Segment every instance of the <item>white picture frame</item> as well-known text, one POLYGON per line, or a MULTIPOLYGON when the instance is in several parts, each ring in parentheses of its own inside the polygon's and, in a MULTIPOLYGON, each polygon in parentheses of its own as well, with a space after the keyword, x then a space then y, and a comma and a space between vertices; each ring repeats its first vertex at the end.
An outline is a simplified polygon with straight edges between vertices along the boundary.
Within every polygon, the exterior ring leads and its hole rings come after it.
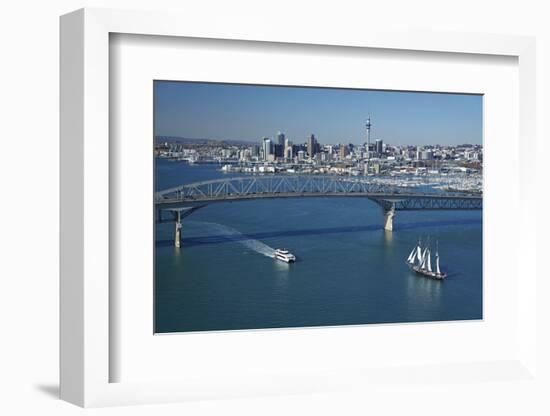
MULTIPOLYGON (((290 27, 281 32, 276 26, 264 26, 236 33, 230 23, 209 28, 198 22, 193 22, 174 14, 96 9, 83 9, 61 17, 61 303, 60 308, 61 330, 60 348, 61 370, 61 398, 81 406, 97 406, 189 400, 195 398, 235 397, 268 394, 332 391, 344 388, 351 382, 368 385, 390 382, 412 371, 381 368, 362 375, 350 368, 332 369, 329 377, 320 380, 316 373, 299 376, 287 372, 275 377, 260 379, 240 379, 235 384, 235 374, 224 373, 215 378, 191 378, 180 381, 113 382, 109 367, 119 358, 110 347, 110 310, 114 308, 109 277, 113 261, 110 257, 110 172, 113 168, 109 155, 110 117, 109 109, 110 87, 109 62, 110 34, 120 34, 198 38, 289 44, 316 45, 393 50, 424 51, 445 54, 498 55, 517 58, 519 71, 519 160, 518 237, 520 241, 536 241, 535 229, 528 225, 537 219, 530 208, 536 193, 527 168, 535 145, 535 43, 533 38, 499 35, 432 33, 405 33, 362 30, 358 33, 331 33, 320 29, 306 31, 290 27)), ((537 273, 533 259, 525 262, 529 255, 526 244, 518 244, 518 260, 524 268, 517 294, 518 354, 500 362, 448 363, 424 366, 420 362, 413 378, 432 379, 444 369, 448 380, 479 382, 482 378, 471 375, 478 371, 492 371, 513 380, 536 379, 536 293, 537 273)))

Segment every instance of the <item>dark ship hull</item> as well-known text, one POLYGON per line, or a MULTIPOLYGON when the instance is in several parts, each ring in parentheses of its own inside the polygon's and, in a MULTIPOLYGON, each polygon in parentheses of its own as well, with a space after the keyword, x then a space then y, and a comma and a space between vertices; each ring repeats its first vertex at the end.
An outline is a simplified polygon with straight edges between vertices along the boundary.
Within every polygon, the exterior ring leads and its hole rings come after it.
POLYGON ((433 279, 442 280, 446 277, 446 274, 442 272, 441 273, 437 273, 433 271, 430 271, 426 269, 422 269, 418 266, 411 266, 411 270, 423 276, 428 277, 433 279))

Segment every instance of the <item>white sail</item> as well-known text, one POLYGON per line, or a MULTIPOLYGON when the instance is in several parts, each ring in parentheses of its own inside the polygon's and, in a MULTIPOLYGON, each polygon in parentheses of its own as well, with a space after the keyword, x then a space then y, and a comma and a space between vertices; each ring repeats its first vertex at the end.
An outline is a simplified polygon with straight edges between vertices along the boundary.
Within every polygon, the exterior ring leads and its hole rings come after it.
POLYGON ((432 271, 431 264, 431 255, 430 250, 427 251, 427 255, 426 264, 427 270, 431 272, 432 271))
POLYGON ((437 252, 436 253, 436 272, 437 274, 441 274, 439 262, 439 256, 437 252))
POLYGON ((416 246, 411 252, 408 257, 407 262, 410 264, 414 264, 416 255, 416 246))
POLYGON ((417 258, 419 265, 422 263, 422 256, 420 244, 418 244, 417 249, 417 258))
POLYGON ((420 267, 421 269, 425 269, 426 267, 426 260, 427 248, 425 248, 422 254, 420 262, 420 267))

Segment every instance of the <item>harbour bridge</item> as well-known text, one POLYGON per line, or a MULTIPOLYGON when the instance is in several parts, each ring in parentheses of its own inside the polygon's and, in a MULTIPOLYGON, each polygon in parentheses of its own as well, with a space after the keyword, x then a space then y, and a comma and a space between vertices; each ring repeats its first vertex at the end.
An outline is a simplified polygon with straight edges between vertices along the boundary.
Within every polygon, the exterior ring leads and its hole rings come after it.
POLYGON ((180 248, 181 238, 182 219, 197 210, 212 203, 275 198, 320 197, 363 197, 372 200, 381 207, 384 218, 384 230, 392 231, 395 212, 406 210, 482 210, 482 196, 462 193, 414 192, 403 186, 390 185, 368 178, 361 178, 313 175, 267 175, 265 176, 231 177, 186 184, 156 192, 155 197, 156 222, 175 222, 175 245, 180 248), (169 214, 167 219, 165 213, 169 214))

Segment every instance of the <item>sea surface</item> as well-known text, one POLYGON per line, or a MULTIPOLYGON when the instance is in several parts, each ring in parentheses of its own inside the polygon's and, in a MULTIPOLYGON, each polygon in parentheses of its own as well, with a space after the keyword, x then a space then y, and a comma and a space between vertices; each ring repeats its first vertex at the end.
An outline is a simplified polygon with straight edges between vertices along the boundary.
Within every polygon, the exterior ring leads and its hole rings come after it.
MULTIPOLYGON (((182 248, 174 248, 174 223, 156 224, 155 261, 155 329, 156 333, 294 327, 482 319, 482 211, 397 211, 392 232, 383 231, 381 207, 366 198, 299 198, 215 203, 196 211, 183 220, 182 248), (449 274, 443 282, 413 274, 404 261, 419 239, 438 243, 442 269, 449 274), (270 255, 275 248, 286 248, 298 257, 296 263, 288 264, 273 260, 270 255)), ((220 165, 196 165, 156 159, 155 184, 157 190, 181 184, 244 174, 226 174, 219 171, 220 165)))

